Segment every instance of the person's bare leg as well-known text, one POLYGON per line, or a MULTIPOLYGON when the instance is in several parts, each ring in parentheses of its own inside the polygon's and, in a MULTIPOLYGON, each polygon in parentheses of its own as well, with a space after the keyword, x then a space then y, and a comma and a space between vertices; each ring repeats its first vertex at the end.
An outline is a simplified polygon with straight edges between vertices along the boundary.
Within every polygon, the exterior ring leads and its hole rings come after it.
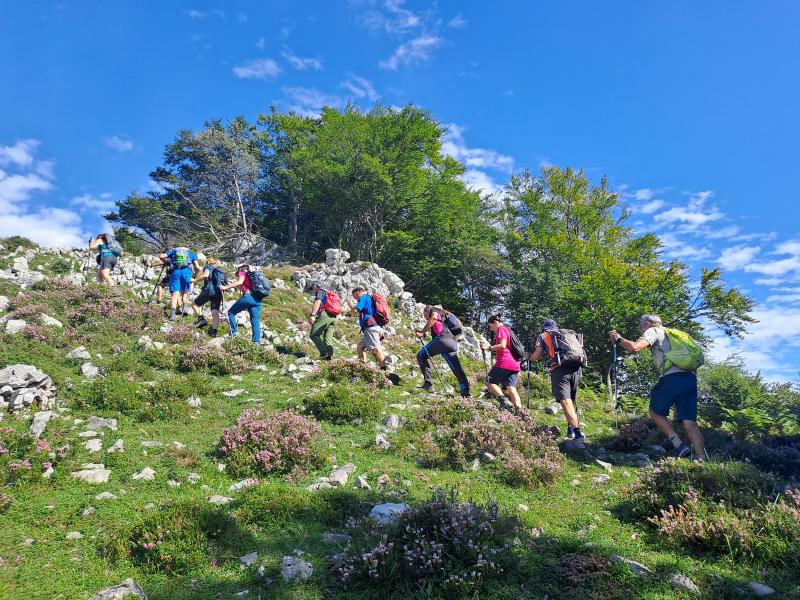
POLYGON ((519 394, 516 388, 517 387, 507 386, 506 391, 512 404, 515 408, 520 410, 523 408, 519 394))
POLYGON ((491 383, 487 383, 487 388, 492 396, 496 398, 499 398, 503 396, 503 393, 499 385, 491 383))
MULTIPOLYGON (((195 304, 192 304, 192 310, 195 316, 197 317, 201 317, 203 312, 202 307, 199 306, 195 304)), ((212 313, 213 315, 213 310, 212 313)))
POLYGON ((374 350, 373 348, 373 353, 376 358, 378 362, 378 365, 382 368, 384 368, 385 364, 385 355, 382 349, 380 348, 375 348, 374 350))
POLYGON ((577 414, 571 399, 561 399, 560 402, 566 419, 569 426, 573 428, 580 428, 580 423, 577 414))
POLYGON ((696 421, 684 420, 682 423, 692 446, 695 452, 695 458, 702 461, 705 457, 705 452, 704 439, 702 434, 700 431, 696 421))
POLYGON ((171 311, 177 311, 179 301, 180 297, 180 292, 174 292, 171 294, 170 303, 170 307, 171 311))
POLYGON ((163 298, 164 288, 161 286, 157 286, 156 289, 156 298, 158 303, 161 304, 163 303, 163 298))
POLYGON ((111 287, 113 287, 114 283, 110 275, 110 270, 108 269, 102 269, 101 271, 102 277, 104 282, 111 287))
POLYGON ((98 269, 96 275, 96 279, 97 283, 103 283, 104 281, 101 269, 98 269))
POLYGON ((649 414, 661 432, 664 433, 677 449, 681 442, 680 438, 675 431, 669 419, 658 414, 650 410, 649 414), (674 442, 674 438, 677 438, 678 443, 674 442))
POLYGON ((212 328, 216 330, 219 328, 220 320, 220 311, 218 310, 212 310, 212 328))
POLYGON ((359 360, 363 363, 366 362, 365 353, 365 347, 363 343, 359 342, 357 345, 357 351, 359 360))

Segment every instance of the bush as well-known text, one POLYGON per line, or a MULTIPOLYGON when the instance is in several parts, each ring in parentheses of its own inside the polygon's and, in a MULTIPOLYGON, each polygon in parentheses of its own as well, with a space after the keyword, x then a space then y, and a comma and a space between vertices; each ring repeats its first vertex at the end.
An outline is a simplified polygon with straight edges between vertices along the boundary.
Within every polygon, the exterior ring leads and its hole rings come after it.
POLYGON ((551 483, 562 470, 564 460, 553 434, 548 430, 538 427, 534 419, 527 413, 519 417, 498 408, 493 404, 479 402, 471 399, 458 398, 445 400, 435 400, 402 432, 421 466, 440 467, 467 470, 476 458, 480 460, 487 452, 497 457, 486 465, 502 480, 512 485, 532 486, 551 483))
POLYGON ((38 440, 25 431, 18 432, 11 428, 0 428, 0 484, 9 486, 27 482, 40 481, 43 473, 50 468, 55 466, 69 454, 72 446, 65 442, 51 441, 43 438, 38 440))
POLYGON ((349 384, 365 383, 372 387, 383 388, 390 387, 392 384, 386 376, 385 372, 377 367, 371 365, 357 360, 345 359, 338 359, 329 362, 324 368, 325 377, 331 381, 340 383, 349 384))
POLYGON ((201 371, 211 375, 226 375, 242 373, 246 371, 249 366, 246 360, 239 356, 231 355, 216 347, 200 344, 190 346, 178 360, 179 368, 188 371, 201 371))
POLYGON ((640 416, 620 424, 618 432, 616 436, 611 443, 612 449, 624 452, 630 452, 638 450, 647 445, 660 443, 664 437, 659 431, 652 419, 648 416, 640 416))
POLYGON ((339 384, 330 387, 318 396, 305 401, 306 409, 319 419, 327 420, 333 422, 350 422, 357 419, 364 420, 369 420, 377 418, 381 409, 381 404, 373 394, 339 384))
POLYGON ((388 596, 412 597, 416 596, 449 597, 463 596, 476 597, 493 583, 501 581, 516 567, 516 559, 510 548, 513 538, 521 534, 519 524, 515 518, 501 515, 496 504, 481 505, 457 502, 455 492, 446 493, 439 491, 427 502, 410 508, 401 515, 396 525, 378 525, 370 518, 354 519, 347 524, 347 532, 353 537, 343 552, 333 556, 329 573, 332 582, 340 588, 367 587, 380 589, 388 596))
POLYGON ((58 275, 65 275, 71 273, 73 269, 73 264, 71 260, 63 257, 56 257, 46 268, 47 272, 58 275))
POLYGON ((170 330, 166 333, 166 337, 169 342, 173 344, 181 344, 189 342, 197 337, 198 334, 196 328, 187 326, 186 325, 176 324, 170 328, 170 330))
POLYGON ((107 377, 94 380, 90 383, 76 388, 72 393, 76 398, 76 403, 80 406, 87 407, 108 413, 121 413, 146 422, 175 418, 188 412, 187 398, 194 393, 200 393, 195 388, 199 385, 207 385, 196 380, 187 380, 179 378, 167 378, 151 386, 141 385, 118 373, 111 373, 107 377))
POLYGON ((642 479, 630 489, 632 511, 655 527, 667 543, 695 548, 714 554, 746 558, 760 563, 783 565, 789 568, 800 568, 800 491, 794 490, 775 497, 775 480, 751 466, 740 463, 706 463, 694 464, 683 461, 668 460, 646 471, 642 479))
POLYGON ((0 492, 0 513, 8 509, 14 504, 15 500, 12 496, 2 492, 0 492))
POLYGON ((316 422, 289 411, 274 413, 265 418, 259 409, 244 410, 233 426, 224 430, 220 442, 220 452, 228 458, 231 471, 238 475, 265 473, 288 474, 295 477, 309 469, 320 465, 324 459, 320 446, 322 431, 316 422))
POLYGON ((800 479, 800 436, 767 437, 758 443, 743 441, 732 441, 723 450, 723 454, 733 459, 749 462, 762 470, 775 473, 781 476, 793 479, 800 479))
POLYGON ((258 344, 254 344, 249 340, 240 336, 227 338, 224 343, 224 350, 233 356, 237 356, 251 364, 269 364, 276 365, 280 364, 280 357, 276 352, 258 344))
POLYGON ((3 238, 0 238, 0 243, 8 250, 15 251, 19 245, 26 249, 38 249, 39 245, 31 240, 22 236, 16 235, 3 238))
POLYGON ((236 526, 222 511, 194 501, 188 501, 162 507, 146 516, 132 528, 120 545, 121 552, 147 571, 177 574, 185 574, 195 569, 206 567, 227 555, 226 547, 234 544, 236 539, 236 526))

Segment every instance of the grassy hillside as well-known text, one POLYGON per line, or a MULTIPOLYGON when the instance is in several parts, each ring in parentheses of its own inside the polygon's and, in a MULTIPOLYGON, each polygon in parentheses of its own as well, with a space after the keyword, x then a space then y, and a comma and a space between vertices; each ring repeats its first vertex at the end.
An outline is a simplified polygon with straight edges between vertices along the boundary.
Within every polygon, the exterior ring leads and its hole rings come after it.
MULTIPOLYGON (((427 410, 432 398, 416 388, 421 382, 410 369, 416 344, 406 322, 388 342, 389 351, 401 357, 399 385, 386 387, 375 373, 342 364, 317 366, 306 375, 293 355, 253 349, 246 343, 227 344, 218 354, 185 325, 165 334, 162 309, 146 306, 125 291, 46 284, 24 292, 25 301, 11 307, 33 324, 41 311, 64 322, 63 330, 40 325, 0 339, 0 367, 17 363, 33 364, 54 378, 60 407, 43 436, 51 449, 66 447, 51 479, 40 478, 41 456, 24 440, 30 421, 5 414, 2 421, 7 453, 0 497, 0 598, 79 599, 133 576, 154 600, 241 598, 285 599, 419 597, 532 598, 691 598, 660 575, 679 573, 692 579, 706 598, 742 598, 749 581, 763 581, 779 591, 774 597, 800 597, 800 569, 785 556, 796 542, 790 510, 768 549, 739 550, 684 543, 659 535, 641 512, 644 502, 629 490, 645 471, 654 490, 664 483, 631 452, 612 452, 615 422, 602 396, 586 390, 579 404, 594 454, 600 446, 609 447, 610 472, 587 455, 519 458, 549 462, 533 480, 524 481, 494 460, 473 461, 467 450, 453 451, 430 445, 436 420, 454 405, 465 415, 447 416, 462 424, 479 410, 440 399, 442 409, 427 410), (425 503, 437 489, 456 490, 460 500, 482 505, 493 501, 515 520, 499 538, 508 546, 506 571, 475 588, 454 586, 449 593, 387 574, 370 586, 355 579, 343 586, 341 572, 329 566, 331 557, 345 548, 345 542, 324 540, 323 533, 344 533, 348 519, 362 517, 380 502, 425 503), (259 408, 268 424, 275 413, 292 409, 318 421, 321 430, 302 468, 267 474, 252 468, 251 456, 220 454, 220 437, 246 409, 259 408), (99 431, 102 450, 90 453, 81 435, 90 416, 117 418, 118 431, 99 431), (295 554, 314 566, 308 581, 283 582, 281 558, 295 554), (356 466, 345 486, 309 492, 307 487, 346 462, 356 466), (112 471, 108 484, 90 485, 70 476, 85 463, 102 463, 112 471), (65 358, 69 351, 83 344, 106 377, 87 381, 81 377, 81 361, 65 358), (612 554, 641 562, 654 572, 649 576, 636 576, 623 564, 607 562, 612 554), (27 451, 33 468, 9 469, 9 456, 21 460, 27 451), (405 421, 397 432, 380 424, 392 413, 405 421), (138 340, 143 334, 165 346, 142 351, 138 340), (230 485, 255 476, 258 484, 233 492, 230 485), (393 446, 380 450, 374 439, 382 432, 393 446), (238 558, 257 551, 255 562, 243 568, 238 558), (152 480, 133 478, 147 467, 156 472, 152 480), (364 476, 371 489, 355 489, 356 476, 364 476), (233 499, 222 506, 208 502, 215 495, 233 499), (123 452, 107 451, 121 439, 123 452), (97 499, 105 491, 114 497, 97 499)), ((264 319, 270 330, 285 338, 296 335, 290 325, 304 316, 309 302, 291 286, 288 271, 274 271, 289 282, 290 291, 275 290, 266 302, 264 319)), ((563 416, 544 414, 549 388, 537 379, 528 398, 537 426, 554 425, 563 430, 563 416)), ((707 474, 717 485, 754 498, 753 509, 766 503, 740 486, 750 472, 731 480, 730 470, 707 474)), ((351 358, 358 332, 351 320, 338 326, 337 355, 351 358)), ((752 485, 772 487, 763 497, 776 498, 785 482, 766 477, 752 485)), ((504 433, 512 444, 532 438, 514 422, 504 433)), ((468 372, 476 383, 483 378, 483 364, 467 361, 468 372)), ((685 461, 664 463, 694 482, 685 461)), ((316 358, 316 351, 307 343, 281 343, 316 358)), ((354 544, 371 532, 353 527, 354 544)), ((11 297, 18 291, 0 281, 0 292, 11 297)))

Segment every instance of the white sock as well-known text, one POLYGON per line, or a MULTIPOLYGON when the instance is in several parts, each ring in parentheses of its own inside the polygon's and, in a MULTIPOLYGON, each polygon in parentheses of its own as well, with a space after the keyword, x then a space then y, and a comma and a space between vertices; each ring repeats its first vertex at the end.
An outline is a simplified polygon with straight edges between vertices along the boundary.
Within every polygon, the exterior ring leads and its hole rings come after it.
POLYGON ((670 438, 673 445, 676 449, 680 447, 683 443, 679 436, 676 434, 670 438))

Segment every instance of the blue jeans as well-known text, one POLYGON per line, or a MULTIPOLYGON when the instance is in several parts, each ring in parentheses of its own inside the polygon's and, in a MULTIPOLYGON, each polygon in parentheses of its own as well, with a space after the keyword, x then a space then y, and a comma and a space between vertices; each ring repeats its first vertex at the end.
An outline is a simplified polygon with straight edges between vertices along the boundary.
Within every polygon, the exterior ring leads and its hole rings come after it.
POLYGON ((262 306, 261 302, 256 301, 249 293, 240 297, 228 310, 228 318, 231 335, 236 335, 238 330, 236 315, 242 311, 247 310, 250 316, 252 331, 252 339, 254 343, 259 343, 261 338, 260 323, 260 315, 262 306))

